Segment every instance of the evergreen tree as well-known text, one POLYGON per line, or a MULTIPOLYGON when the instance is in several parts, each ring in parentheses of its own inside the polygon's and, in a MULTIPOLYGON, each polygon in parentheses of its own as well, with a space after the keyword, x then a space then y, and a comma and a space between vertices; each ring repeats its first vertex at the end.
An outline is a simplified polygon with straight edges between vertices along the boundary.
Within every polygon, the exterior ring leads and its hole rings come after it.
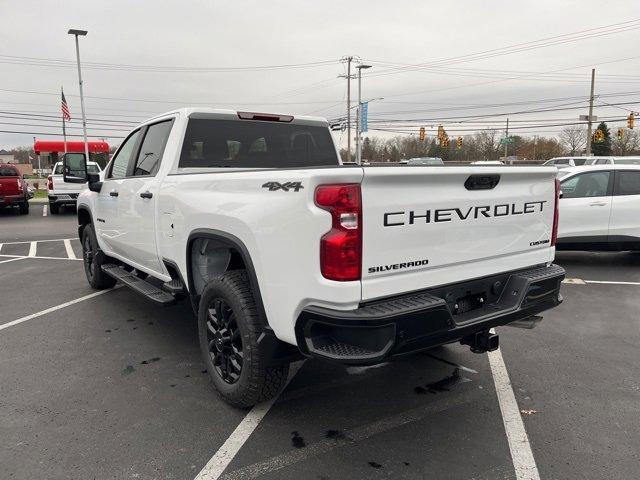
POLYGON ((608 127, 605 122, 601 122, 598 126, 598 129, 604 133, 604 140, 601 142, 592 142, 592 154, 595 156, 607 156, 612 155, 612 143, 611 138, 610 131, 608 127))
POLYGON ((433 139, 430 144, 427 154, 428 157, 440 157, 440 150, 437 144, 435 139, 433 139))

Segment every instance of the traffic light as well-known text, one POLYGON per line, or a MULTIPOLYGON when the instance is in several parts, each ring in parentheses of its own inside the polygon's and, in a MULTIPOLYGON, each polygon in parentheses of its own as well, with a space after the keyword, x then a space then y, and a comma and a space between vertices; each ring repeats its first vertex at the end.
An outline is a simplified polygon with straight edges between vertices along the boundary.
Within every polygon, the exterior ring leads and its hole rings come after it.
POLYGON ((634 114, 635 113, 631 112, 628 117, 627 120, 627 126, 629 129, 633 129, 634 127, 634 120, 635 122, 634 114))
POLYGON ((448 148, 450 144, 450 141, 447 135, 445 133, 444 135, 440 140, 440 147, 443 148, 448 148))
POLYGON ((622 140, 624 135, 624 130, 623 128, 619 128, 617 132, 617 136, 618 140, 622 140))
POLYGON ((594 133, 592 138, 594 142, 599 143, 603 141, 604 141, 605 136, 603 131, 599 129, 597 129, 594 133))
POLYGON ((458 136, 456 140, 456 145, 457 149, 461 149, 462 148, 463 140, 461 136, 458 136))
POLYGON ((446 135, 446 133, 443 126, 439 124, 438 129, 438 133, 437 135, 438 139, 442 140, 446 135))
POLYGON ((426 132, 425 127, 420 127, 419 132, 419 137, 420 141, 424 141, 426 136, 426 132))

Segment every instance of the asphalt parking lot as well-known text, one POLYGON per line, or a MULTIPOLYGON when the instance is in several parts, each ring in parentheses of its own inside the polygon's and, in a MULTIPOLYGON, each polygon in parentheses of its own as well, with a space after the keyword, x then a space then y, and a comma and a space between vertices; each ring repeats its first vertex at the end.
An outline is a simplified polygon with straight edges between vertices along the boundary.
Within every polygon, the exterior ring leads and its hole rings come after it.
POLYGON ((0 477, 11 479, 42 478, 62 479, 79 478, 194 479, 203 470, 199 478, 324 479, 396 478, 419 479, 626 479, 637 478, 640 462, 640 380, 638 376, 640 336, 640 254, 559 253, 556 261, 566 269, 568 281, 563 287, 564 304, 546 314, 543 322, 533 331, 502 327, 500 357, 472 354, 466 347, 451 345, 374 368, 348 368, 312 361, 303 362, 277 401, 249 412, 231 408, 217 397, 200 360, 195 321, 187 304, 161 309, 122 287, 95 296, 84 277, 74 211, 45 216, 46 206, 32 205, 29 216, 0 210, 0 477), (516 417, 509 411, 508 394, 515 393, 516 417), (500 374, 503 360, 512 385, 500 374), (527 434, 517 431, 521 421, 527 434))

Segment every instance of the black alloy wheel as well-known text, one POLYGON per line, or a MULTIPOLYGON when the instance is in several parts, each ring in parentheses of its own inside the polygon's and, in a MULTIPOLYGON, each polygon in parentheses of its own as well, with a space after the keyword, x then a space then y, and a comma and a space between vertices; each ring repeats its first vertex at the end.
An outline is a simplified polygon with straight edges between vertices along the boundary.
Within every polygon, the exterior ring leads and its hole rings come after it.
POLYGON ((83 246, 83 250, 85 271, 88 279, 91 280, 95 275, 95 265, 94 261, 95 255, 95 248, 92 244, 92 239, 90 235, 85 235, 83 246))
POLYGON ((220 298, 215 298, 208 307, 206 324, 207 330, 207 342, 209 354, 216 373, 228 384, 235 384, 239 379, 241 374, 244 361, 242 337, 233 310, 226 301, 220 298))

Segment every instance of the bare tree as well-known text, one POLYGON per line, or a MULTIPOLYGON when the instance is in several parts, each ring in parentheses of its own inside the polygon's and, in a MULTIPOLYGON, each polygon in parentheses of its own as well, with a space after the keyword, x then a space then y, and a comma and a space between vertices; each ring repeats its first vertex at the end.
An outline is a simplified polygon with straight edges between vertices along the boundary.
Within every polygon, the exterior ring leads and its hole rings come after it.
POLYGON ((577 126, 571 126, 563 129, 559 135, 561 143, 568 151, 570 155, 575 155, 581 153, 582 149, 586 147, 587 139, 587 130, 577 126))
POLYGON ((612 153, 615 155, 622 156, 634 154, 640 149, 640 132, 636 131, 628 130, 624 130, 622 139, 618 139, 616 135, 612 142, 612 153))
POLYGON ((483 160, 493 160, 498 158, 498 151, 500 147, 498 139, 498 132, 495 130, 489 130, 487 131, 481 131, 475 134, 474 135, 474 140, 478 147, 479 153, 483 160))

